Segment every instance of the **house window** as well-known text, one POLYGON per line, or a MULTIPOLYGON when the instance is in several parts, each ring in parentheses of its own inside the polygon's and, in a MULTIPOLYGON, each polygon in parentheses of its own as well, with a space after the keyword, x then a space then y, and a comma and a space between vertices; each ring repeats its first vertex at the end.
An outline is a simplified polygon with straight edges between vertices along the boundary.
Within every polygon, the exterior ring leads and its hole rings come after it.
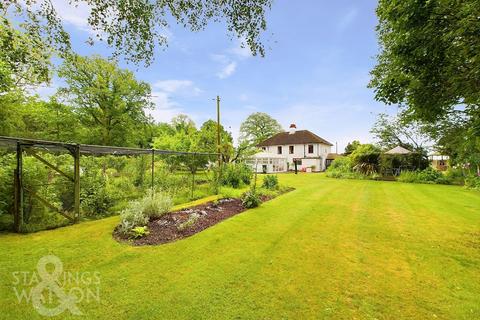
POLYGON ((292 154, 294 153, 294 146, 289 146, 289 153, 292 154))
POLYGON ((308 153, 310 154, 314 153, 314 146, 312 145, 308 145, 308 153))
POLYGON ((282 146, 278 146, 277 151, 278 154, 282 154, 282 146))
POLYGON ((262 150, 265 151, 266 151, 266 147, 262 147, 262 150))

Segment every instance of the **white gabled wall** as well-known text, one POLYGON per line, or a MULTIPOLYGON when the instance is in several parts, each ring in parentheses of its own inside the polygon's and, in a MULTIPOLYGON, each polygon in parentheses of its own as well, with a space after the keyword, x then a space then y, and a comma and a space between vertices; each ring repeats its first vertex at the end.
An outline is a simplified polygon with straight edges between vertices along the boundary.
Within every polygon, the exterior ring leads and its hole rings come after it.
MULTIPOLYGON (((302 159, 302 165, 298 166, 299 171, 300 170, 308 167, 315 166, 315 171, 321 171, 325 170, 325 161, 327 156, 331 151, 331 146, 323 144, 315 143, 311 143, 314 147, 313 153, 308 153, 308 144, 294 144, 294 153, 290 155, 289 148, 290 145, 281 145, 282 149, 282 155, 286 157, 289 164, 289 168, 293 169, 294 165, 293 163, 293 159, 302 159), (319 157, 323 158, 321 159, 304 159, 310 157, 319 157)), ((274 146, 266 146, 264 150, 269 153, 278 154, 278 150, 279 144, 274 146)))

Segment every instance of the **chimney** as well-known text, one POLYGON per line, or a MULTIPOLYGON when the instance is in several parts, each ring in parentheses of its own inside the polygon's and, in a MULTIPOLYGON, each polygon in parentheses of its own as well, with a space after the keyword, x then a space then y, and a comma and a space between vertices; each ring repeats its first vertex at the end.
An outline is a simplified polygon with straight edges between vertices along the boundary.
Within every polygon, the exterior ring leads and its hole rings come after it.
POLYGON ((292 123, 290 126, 289 134, 290 132, 290 134, 294 134, 296 130, 296 125, 292 123))

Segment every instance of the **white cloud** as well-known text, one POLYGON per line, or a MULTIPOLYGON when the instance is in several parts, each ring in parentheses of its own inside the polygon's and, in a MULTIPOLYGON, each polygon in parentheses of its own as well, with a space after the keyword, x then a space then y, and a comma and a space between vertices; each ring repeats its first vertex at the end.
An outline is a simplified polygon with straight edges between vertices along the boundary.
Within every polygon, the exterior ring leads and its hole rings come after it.
POLYGON ((249 48, 245 47, 242 43, 242 39, 237 39, 236 45, 226 50, 225 50, 223 54, 211 54, 210 56, 213 61, 217 62, 221 65, 221 69, 216 75, 219 79, 224 79, 232 75, 236 71, 239 61, 244 60, 252 56, 249 48))
POLYGON ((230 76, 235 72, 237 65, 237 64, 234 60, 223 67, 221 71, 217 73, 217 77, 221 79, 224 79, 230 76))
POLYGON ((152 101, 155 105, 153 110, 149 110, 148 114, 152 116, 156 121, 161 122, 168 122, 175 116, 182 113, 182 109, 179 104, 178 104, 171 99, 168 93, 160 91, 152 91, 152 101))
POLYGON ((160 80, 154 83, 153 86, 154 87, 166 92, 171 93, 182 92, 184 93, 189 92, 194 94, 198 94, 202 92, 202 90, 194 85, 193 81, 189 80, 177 80, 174 79, 170 80, 160 80))
POLYGON ((57 13, 62 21, 73 26, 78 29, 86 32, 92 35, 96 35, 97 33, 91 27, 88 23, 88 18, 90 14, 91 10, 90 6, 84 2, 80 2, 75 4, 71 4, 67 1, 61 0, 53 0, 52 2, 55 9, 57 13))
POLYGON ((201 89, 196 86, 192 80, 168 79, 166 80, 159 80, 153 83, 152 100, 155 106, 154 110, 149 111, 149 113, 156 121, 163 122, 168 122, 175 116, 184 112, 182 106, 174 100, 174 97, 197 95, 203 92, 201 89))
POLYGON ((251 57, 252 57, 251 51, 246 45, 242 44, 242 40, 237 40, 236 45, 228 50, 228 52, 240 59, 245 59, 251 57))

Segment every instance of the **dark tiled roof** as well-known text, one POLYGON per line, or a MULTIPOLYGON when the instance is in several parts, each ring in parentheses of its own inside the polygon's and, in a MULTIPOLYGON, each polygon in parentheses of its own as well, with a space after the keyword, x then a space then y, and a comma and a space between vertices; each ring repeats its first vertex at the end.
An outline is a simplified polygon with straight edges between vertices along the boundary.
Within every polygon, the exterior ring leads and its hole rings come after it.
POLYGON ((265 146, 280 145, 296 144, 319 143, 328 145, 333 146, 333 144, 320 137, 313 133, 307 130, 298 130, 294 132, 296 133, 291 134, 288 132, 281 132, 258 144, 259 147, 265 146))

